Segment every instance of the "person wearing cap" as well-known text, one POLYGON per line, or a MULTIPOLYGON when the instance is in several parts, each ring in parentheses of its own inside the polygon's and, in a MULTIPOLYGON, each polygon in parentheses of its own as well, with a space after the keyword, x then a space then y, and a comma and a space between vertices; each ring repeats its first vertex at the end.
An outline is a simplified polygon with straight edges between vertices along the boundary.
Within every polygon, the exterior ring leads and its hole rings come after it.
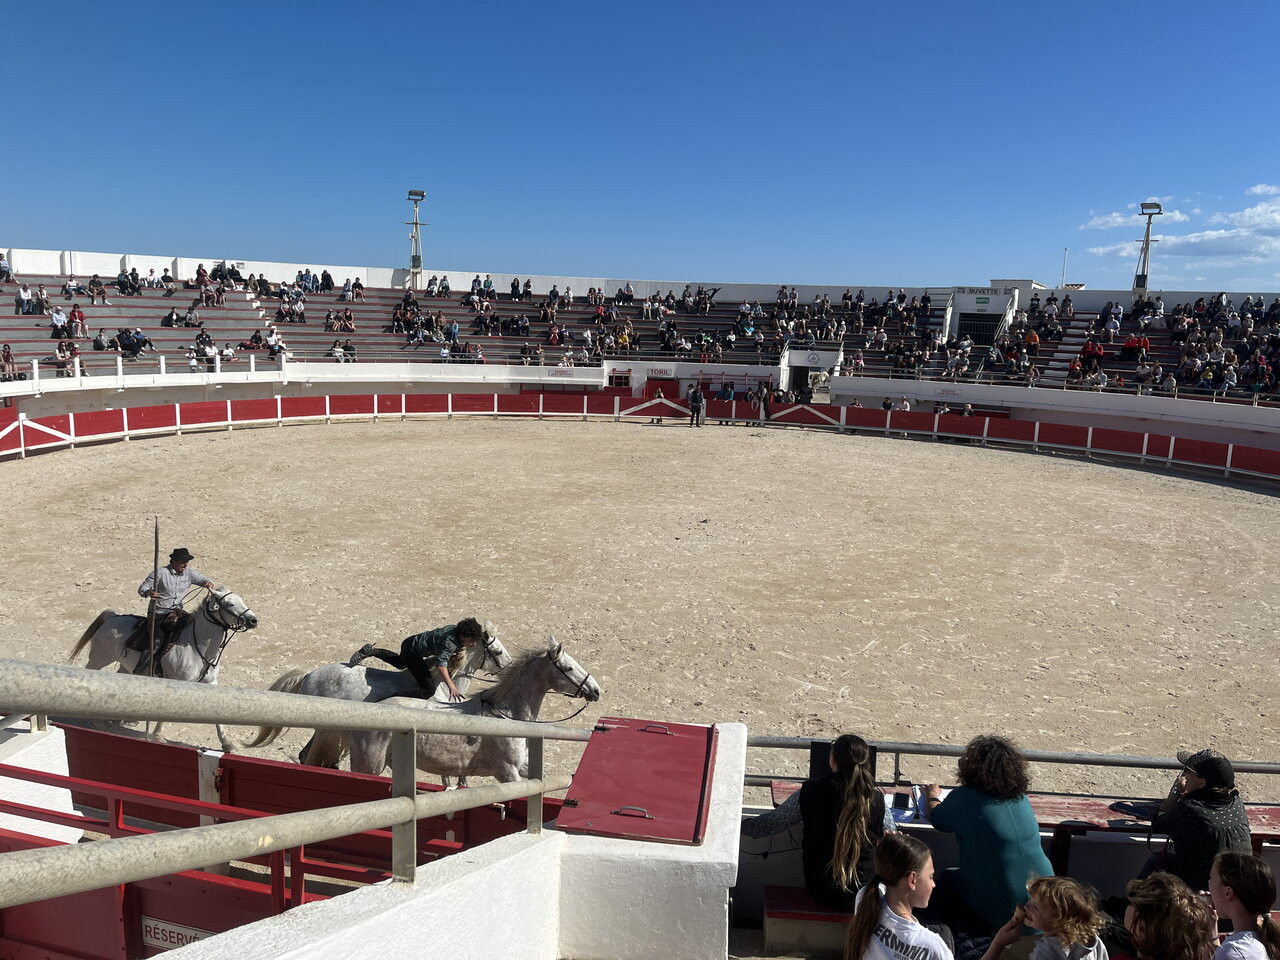
POLYGON ((452 700, 459 701, 463 699, 452 678, 451 672, 459 666, 464 648, 472 647, 484 637, 485 629, 475 618, 466 618, 455 624, 447 625, 407 637, 402 642, 399 654, 367 643, 347 662, 353 668, 369 657, 380 659, 398 669, 407 669, 419 684, 425 697, 431 697, 437 685, 436 677, 445 684, 452 700))
MULTIPOLYGON (((210 590, 216 589, 218 584, 189 566, 194 557, 186 547, 179 547, 171 552, 168 564, 149 574, 140 585, 138 589, 139 596, 155 600, 156 625, 161 631, 161 642, 157 644, 155 662, 159 661, 185 624, 190 615, 184 610, 183 599, 192 586, 204 587, 210 590)), ((134 669, 135 674, 150 673, 150 666, 144 653, 143 659, 134 669)))
POLYGON ((1156 870, 1165 870, 1179 876, 1193 891, 1207 890, 1211 866, 1217 854, 1228 851, 1251 853, 1252 849, 1248 820, 1244 806, 1235 787, 1234 771, 1229 759, 1216 751, 1207 749, 1178 758, 1185 764, 1168 797, 1162 803, 1152 825, 1153 832, 1168 834, 1169 846, 1149 859, 1140 876, 1144 877, 1156 870))

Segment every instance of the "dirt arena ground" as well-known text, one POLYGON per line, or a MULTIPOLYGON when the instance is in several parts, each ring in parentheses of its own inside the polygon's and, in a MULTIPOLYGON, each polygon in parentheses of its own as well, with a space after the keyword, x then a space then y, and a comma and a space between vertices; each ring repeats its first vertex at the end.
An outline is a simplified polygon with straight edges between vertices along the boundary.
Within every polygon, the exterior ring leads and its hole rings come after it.
MULTIPOLYGON (((367 639, 393 647, 404 635, 470 615, 495 621, 508 648, 531 646, 553 633, 601 681, 605 696, 574 722, 617 716, 747 723, 753 733, 826 736, 853 730, 875 739, 961 743, 978 732, 1005 732, 1027 747, 1147 755, 1211 745, 1238 759, 1280 760, 1275 571, 1280 565, 1280 498, 1257 490, 1075 460, 953 445, 775 429, 566 422, 452 421, 308 426, 200 434, 62 452, 0 465, 6 491, 0 562, 0 656, 60 662, 98 610, 144 611, 135 589, 150 567, 153 513, 160 516, 164 547, 189 546, 200 570, 243 594, 263 623, 230 645, 220 682, 262 689, 288 668, 345 658, 367 639)), ((1038 766, 1038 787, 1155 795, 1169 779, 1111 769, 1038 766)), ((954 776, 954 763, 907 758, 904 773, 917 782, 954 776)), ((753 750, 756 771, 799 772, 799 756, 753 750)), ((1280 800, 1280 777, 1243 779, 1247 799, 1280 800)), ((260 755, 289 758, 306 738, 295 732, 260 755)), ((212 729, 178 727, 170 735, 216 747, 212 729)), ((542 716, 561 717, 578 706, 553 696, 542 716)), ((549 758, 563 762, 575 748, 559 744, 549 758)))

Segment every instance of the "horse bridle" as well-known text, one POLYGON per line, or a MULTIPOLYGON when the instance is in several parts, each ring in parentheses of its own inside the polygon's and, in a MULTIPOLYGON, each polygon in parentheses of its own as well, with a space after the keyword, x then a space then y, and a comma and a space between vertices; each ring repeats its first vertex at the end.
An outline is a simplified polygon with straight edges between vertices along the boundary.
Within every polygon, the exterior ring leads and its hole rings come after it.
POLYGON ((203 682, 210 672, 217 667, 226 647, 234 635, 250 628, 243 624, 243 616, 237 615, 237 624, 230 625, 219 618, 215 619, 210 613, 210 599, 216 598, 212 605, 216 613, 222 610, 222 600, 210 591, 210 598, 200 605, 199 612, 207 621, 223 630, 223 636, 212 659, 206 657, 199 645, 193 643, 192 648, 201 660, 204 666, 195 683, 203 682))
MULTIPOLYGON (((548 657, 559 672, 560 672, 572 683, 572 675, 571 671, 564 667, 560 660, 563 654, 563 647, 557 647, 555 651, 548 651, 548 657)), ((587 683, 594 680, 589 672, 584 670, 584 677, 578 684, 573 694, 569 695, 572 698, 580 698, 587 683)))

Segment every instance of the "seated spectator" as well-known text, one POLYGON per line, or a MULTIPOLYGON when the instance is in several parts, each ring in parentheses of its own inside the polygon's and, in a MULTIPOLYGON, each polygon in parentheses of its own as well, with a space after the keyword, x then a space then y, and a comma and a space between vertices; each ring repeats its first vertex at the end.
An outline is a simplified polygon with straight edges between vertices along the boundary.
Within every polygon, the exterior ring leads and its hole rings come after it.
POLYGON ((1170 845, 1149 859, 1140 876, 1161 870, 1174 874, 1194 890, 1207 889, 1211 864, 1219 853, 1230 851, 1249 853, 1252 849, 1249 825, 1244 806, 1235 787, 1234 771, 1229 760, 1215 751, 1206 749, 1184 758, 1184 766, 1153 822, 1152 831, 1169 835, 1170 845))
POLYGON ((183 326, 188 327, 193 327, 200 326, 199 313, 196 303, 194 302, 186 311, 183 322, 183 326))
POLYGON ((334 358, 336 363, 341 363, 345 362, 345 354, 339 339, 335 339, 325 355, 328 357, 334 358))
POLYGON ((223 348, 220 352, 221 363, 227 363, 234 362, 236 358, 236 353, 230 342, 225 342, 223 348))
POLYGON ((1024 908, 1014 913, 1019 929, 1023 923, 1044 933, 1031 951, 1031 960, 1108 960, 1108 952, 1099 935, 1106 919, 1099 907, 1098 899, 1094 891, 1072 879, 1063 877, 1041 877, 1030 881, 1027 886, 1028 898, 1024 908))
POLYGON ((238 349, 249 351, 255 351, 263 349, 264 340, 260 330, 255 330, 249 339, 241 342, 238 349))
POLYGON ((51 339, 65 340, 69 335, 67 316, 63 313, 61 306, 57 306, 53 310, 50 316, 51 339))
POLYGON ((167 268, 162 271, 160 282, 167 295, 172 295, 176 288, 176 281, 167 268))
POLYGON ((134 296, 140 294, 140 289, 128 273, 122 269, 116 279, 116 284, 118 292, 123 296, 134 296))
POLYGON ((1276 900, 1276 881, 1270 866, 1257 856, 1236 852, 1218 854, 1211 869, 1208 889, 1214 909, 1219 917, 1229 919, 1233 930, 1214 954, 1214 960, 1280 960, 1280 928, 1270 914, 1276 900))
POLYGON ((50 306, 51 299, 44 285, 40 283, 33 295, 33 312, 40 315, 48 315, 50 306))
POLYGON ((1212 955, 1216 947, 1216 926, 1211 909, 1180 879, 1168 872, 1156 872, 1145 878, 1130 881, 1126 888, 1126 906, 1124 924, 1136 955, 1141 960, 1204 960, 1212 955))
POLYGON ((170 311, 160 320, 163 327, 176 327, 181 325, 182 320, 175 307, 171 307, 170 311))
POLYGON ((945 871, 939 906, 942 921, 961 931, 988 936, 1005 922, 1025 899, 1028 877, 1053 876, 1053 870, 1041 847, 1039 827, 1026 795, 1030 782, 1028 764, 1010 740, 995 736, 978 736, 969 743, 958 764, 958 786, 943 800, 937 783, 925 788, 926 817, 936 829, 958 835, 959 869, 945 871))
POLYGON ((10 345, 6 343, 0 346, 0 374, 7 380, 14 378, 17 374, 17 366, 10 345))
POLYGON ((6 255, 0 253, 0 283, 13 282, 15 280, 8 260, 6 255))
POLYGON ((78 281, 74 275, 69 275, 62 287, 62 292, 68 299, 78 295, 87 295, 88 291, 84 284, 78 281))
MULTIPOLYGON (((921 840, 895 832, 883 837, 876 846, 874 854, 874 879, 858 891, 856 908, 848 928, 843 957, 850 960, 953 960, 954 938, 945 926, 924 926, 913 912, 928 907, 934 888, 935 869, 929 849, 921 840)), ((1020 928, 1015 928, 995 942, 982 960, 990 960, 1016 939, 1020 928)))
POLYGON ((87 339, 88 335, 85 315, 82 309, 77 303, 73 303, 70 311, 68 315, 68 328, 69 336, 73 339, 87 339))
POLYGON ((357 358, 357 349, 350 338, 344 340, 343 345, 344 352, 349 362, 354 362, 357 358))
POLYGON ((141 328, 135 328, 132 335, 134 340, 137 345, 140 353, 149 349, 154 352, 155 348, 153 343, 143 332, 141 328))
POLYGON ((94 274, 88 284, 88 291, 92 305, 97 305, 97 301, 100 297, 104 305, 110 305, 110 301, 106 298, 106 289, 104 284, 98 274, 94 274))
POLYGON ((100 328, 97 334, 93 339, 92 346, 95 351, 104 351, 108 349, 108 338, 106 337, 104 328, 100 328))
POLYGON ((870 747, 863 738, 845 733, 832 743, 828 759, 830 775, 810 780, 775 810, 744 822, 743 834, 755 838, 777 835, 803 821, 802 857, 806 888, 812 898, 835 909, 847 910, 852 906, 857 889, 871 880, 873 853, 881 836, 896 829, 882 794, 874 785, 870 747))
POLYGON ((351 299, 365 302, 364 291, 364 285, 358 277, 352 281, 351 288, 351 299))

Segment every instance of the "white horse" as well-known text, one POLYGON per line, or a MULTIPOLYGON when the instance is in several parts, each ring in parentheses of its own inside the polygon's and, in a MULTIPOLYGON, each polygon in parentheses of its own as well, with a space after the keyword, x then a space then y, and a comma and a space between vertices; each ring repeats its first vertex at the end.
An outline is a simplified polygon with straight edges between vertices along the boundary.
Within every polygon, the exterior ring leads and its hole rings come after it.
MULTIPOLYGON (((361 665, 353 667, 345 663, 328 663, 312 670, 294 669, 279 678, 268 688, 272 691, 355 701, 377 702, 419 690, 417 681, 408 670, 378 669, 361 665)), ((454 684, 464 694, 478 670, 487 670, 496 674, 512 664, 512 657, 496 635, 496 629, 491 622, 485 622, 482 640, 469 649, 454 684)), ((253 740, 245 743, 243 747, 256 747, 271 744, 285 728, 262 726, 253 740)), ((328 731, 316 731, 297 756, 300 763, 315 763, 311 758, 318 739, 327 735, 328 731)), ((432 699, 437 702, 449 703, 449 692, 445 684, 437 684, 432 699)))
MULTIPOLYGON (((425 701, 417 698, 392 698, 386 702, 408 707, 473 716, 491 716, 524 721, 536 721, 546 694, 554 691, 569 697, 598 701, 602 693, 596 680, 551 637, 545 649, 526 651, 503 671, 497 685, 462 702, 425 701)), ((524 737, 470 736, 418 732, 416 739, 416 766, 422 771, 447 776, 492 776, 503 783, 528 777, 527 743, 524 737)), ((350 753, 352 771, 379 775, 389 762, 391 734, 385 731, 331 732, 335 735, 318 740, 312 751, 313 762, 335 765, 343 753, 350 753), (319 756, 321 750, 332 751, 326 756, 319 756)))
MULTIPOLYGON (((158 661, 166 678, 212 684, 216 684, 220 660, 233 634, 256 628, 260 622, 241 597, 226 589, 211 590, 180 631, 174 643, 158 661)), ((119 672, 132 674, 143 657, 143 651, 128 649, 125 644, 146 618, 141 616, 120 614, 108 609, 101 612, 85 631, 68 655, 68 662, 73 661, 86 645, 90 646, 87 669, 98 670, 118 662, 119 672)), ((229 751, 235 748, 236 742, 223 732, 221 725, 214 725, 224 750, 229 751)))

